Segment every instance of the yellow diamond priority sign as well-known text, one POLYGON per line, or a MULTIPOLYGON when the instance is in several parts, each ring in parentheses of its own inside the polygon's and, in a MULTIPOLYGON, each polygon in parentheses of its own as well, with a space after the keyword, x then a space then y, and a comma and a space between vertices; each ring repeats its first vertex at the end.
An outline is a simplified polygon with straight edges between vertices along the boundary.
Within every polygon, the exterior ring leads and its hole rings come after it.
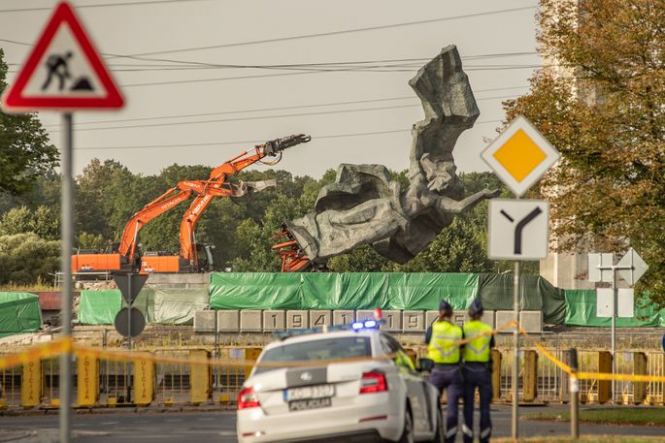
POLYGON ((521 196, 542 177, 545 172, 560 158, 560 154, 533 126, 525 117, 519 115, 481 155, 485 161, 517 197, 521 196))

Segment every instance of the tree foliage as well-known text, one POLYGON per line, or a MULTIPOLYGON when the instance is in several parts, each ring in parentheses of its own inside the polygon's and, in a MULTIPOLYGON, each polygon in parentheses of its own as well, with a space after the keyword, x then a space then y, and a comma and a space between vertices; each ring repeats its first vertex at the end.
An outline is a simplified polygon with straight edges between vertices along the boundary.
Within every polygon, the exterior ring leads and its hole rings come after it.
POLYGON ((665 40, 665 0, 592 0, 578 1, 541 0, 539 41, 541 54, 558 66, 541 69, 531 80, 531 90, 528 95, 506 103, 507 119, 523 114, 537 126, 562 154, 560 166, 547 177, 542 188, 552 203, 553 230, 561 250, 571 251, 579 249, 582 240, 592 236, 592 247, 599 251, 618 251, 633 245, 652 267, 643 282, 661 303, 665 303, 665 266, 662 261, 665 249, 662 221, 665 217, 665 40))
MULTIPOLYGON (((197 225, 196 236, 198 243, 212 243, 216 270, 253 271, 280 271, 280 259, 271 249, 283 221, 300 217, 311 211, 321 188, 335 180, 335 170, 328 170, 320 180, 305 176, 296 178, 286 171, 276 170, 260 171, 249 169, 229 179, 234 182, 276 179, 279 186, 238 198, 214 198, 197 225)), ((145 176, 132 173, 117 161, 93 159, 76 179, 76 234, 75 246, 84 249, 104 249, 108 239, 119 240, 126 223, 134 213, 182 180, 207 178, 210 167, 172 165, 156 175, 145 176)), ((402 266, 389 262, 369 247, 362 247, 350 254, 330 260, 330 271, 478 272, 494 271, 496 264, 488 260, 485 252, 487 215, 486 203, 482 203, 474 211, 457 218, 450 228, 443 231, 432 245, 411 262, 402 266)), ((58 239, 58 202, 40 206, 30 205, 30 198, 7 200, 4 213, 0 210, 0 235, 15 235, 23 233, 36 233, 43 239, 58 239)), ((148 222, 140 231, 139 238, 142 251, 165 251, 172 254, 179 253, 179 228, 184 213, 192 200, 191 199, 148 222)), ((498 180, 488 173, 462 174, 462 179, 469 193, 488 187, 499 187, 498 180)), ((45 175, 36 182, 34 194, 39 199, 52 182, 53 176, 45 175)), ((406 181, 406 171, 392 173, 396 180, 406 181)))
POLYGON ((52 274, 59 270, 60 262, 60 242, 56 240, 46 240, 33 233, 23 233, 12 235, 0 235, 0 285, 11 283, 26 284, 50 280, 52 274))
MULTIPOLYGON (((58 164, 58 152, 49 142, 47 134, 37 117, 33 114, 9 115, 0 111, 0 193, 6 193, 14 195, 26 194, 32 190, 36 177, 42 173, 50 171, 58 164)), ((4 60, 4 53, 0 48, 0 95, 6 90, 7 84, 5 80, 8 68, 4 60)))

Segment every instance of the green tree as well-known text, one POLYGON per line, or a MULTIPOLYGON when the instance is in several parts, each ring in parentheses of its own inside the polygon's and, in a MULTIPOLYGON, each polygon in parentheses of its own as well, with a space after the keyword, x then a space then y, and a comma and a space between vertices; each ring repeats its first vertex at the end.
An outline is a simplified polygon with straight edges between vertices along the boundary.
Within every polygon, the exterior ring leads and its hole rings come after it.
POLYGON ((22 206, 17 208, 13 208, 4 214, 0 220, 0 235, 12 235, 31 232, 33 216, 31 210, 25 206, 22 206))
POLYGON ((24 233, 20 234, 0 236, 0 284, 16 283, 21 284, 29 284, 40 280, 45 281, 51 279, 51 275, 59 270, 60 260, 60 242, 55 240, 46 240, 33 233, 24 233))
POLYGON ((82 174, 77 177, 77 191, 75 204, 78 232, 94 233, 109 238, 113 236, 114 230, 110 222, 114 207, 113 202, 115 197, 113 193, 119 190, 113 186, 117 176, 129 172, 126 168, 116 161, 112 160, 101 161, 95 158, 84 168, 82 174))
POLYGON ((50 208, 42 205, 37 208, 32 214, 32 218, 30 222, 30 231, 36 234, 41 238, 47 240, 56 240, 60 238, 60 218, 58 214, 50 208))
POLYGON ((660 304, 665 306, 665 239, 662 228, 665 211, 665 65, 662 58, 665 45, 665 0, 587 0, 580 2, 563 2, 556 0, 541 0, 539 40, 541 54, 560 65, 557 69, 547 68, 538 71, 531 81, 531 93, 505 103, 508 121, 518 114, 523 114, 536 125, 562 154, 562 162, 543 182, 543 187, 552 203, 553 233, 558 240, 560 251, 578 250, 581 240, 592 236, 597 251, 618 251, 632 245, 649 263, 650 269, 643 282, 660 304))
MULTIPOLYGON (((31 191, 37 178, 41 174, 52 170, 58 163, 58 152, 49 142, 47 134, 38 118, 33 114, 9 115, 0 111, 0 192, 16 195, 26 194, 31 191)), ((0 48, 0 95, 7 88, 6 77, 8 68, 4 60, 4 53, 0 48)))

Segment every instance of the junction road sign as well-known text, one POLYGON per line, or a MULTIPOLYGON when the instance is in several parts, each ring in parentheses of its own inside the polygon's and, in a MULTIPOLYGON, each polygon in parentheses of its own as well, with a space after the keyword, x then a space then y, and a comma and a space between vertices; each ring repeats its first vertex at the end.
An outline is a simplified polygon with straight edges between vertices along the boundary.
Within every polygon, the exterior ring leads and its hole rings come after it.
POLYGON ((517 197, 521 196, 542 177, 547 170, 560 158, 560 154, 535 128, 525 117, 518 116, 501 134, 496 140, 486 148, 481 155, 484 160, 517 197))
POLYGON ((97 109, 116 109, 124 106, 124 100, 99 54, 70 4, 64 1, 59 4, 18 75, 3 97, 2 106, 6 112, 24 112, 38 110, 58 110, 67 111, 97 109))
POLYGON ((131 273, 123 274, 118 273, 113 275, 113 279, 121 292, 123 298, 130 306, 134 302, 148 278, 148 275, 135 274, 131 273))
POLYGON ((537 260, 546 258, 548 253, 549 204, 545 201, 539 200, 522 200, 492 199, 489 203, 489 249, 488 254, 490 259, 537 260))
POLYGON ((618 262, 617 267, 619 267, 618 271, 621 277, 632 286, 639 280, 648 269, 648 265, 644 261, 640 255, 632 248, 630 248, 623 258, 618 262))
POLYGON ((114 324, 116 331, 124 337, 136 337, 142 333, 145 327, 146 323, 145 317, 139 309, 134 307, 125 307, 120 310, 115 317, 114 324))

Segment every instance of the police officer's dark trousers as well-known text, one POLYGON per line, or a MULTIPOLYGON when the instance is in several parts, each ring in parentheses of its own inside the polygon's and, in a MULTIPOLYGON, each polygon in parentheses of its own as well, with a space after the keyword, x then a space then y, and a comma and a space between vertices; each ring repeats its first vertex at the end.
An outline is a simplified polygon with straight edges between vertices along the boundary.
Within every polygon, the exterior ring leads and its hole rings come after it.
POLYGON ((445 438, 446 443, 450 443, 454 442, 457 434, 459 417, 458 406, 459 400, 462 396, 463 384, 462 373, 459 364, 436 364, 430 376, 430 382, 437 387, 441 396, 444 389, 446 390, 447 394, 446 425, 445 438))
POLYGON ((466 363, 463 370, 464 384, 464 416, 463 435, 465 443, 473 443, 473 419, 475 391, 478 389, 480 398, 480 442, 483 443, 489 442, 492 430, 490 414, 490 405, 492 397, 491 368, 488 363, 466 363))

